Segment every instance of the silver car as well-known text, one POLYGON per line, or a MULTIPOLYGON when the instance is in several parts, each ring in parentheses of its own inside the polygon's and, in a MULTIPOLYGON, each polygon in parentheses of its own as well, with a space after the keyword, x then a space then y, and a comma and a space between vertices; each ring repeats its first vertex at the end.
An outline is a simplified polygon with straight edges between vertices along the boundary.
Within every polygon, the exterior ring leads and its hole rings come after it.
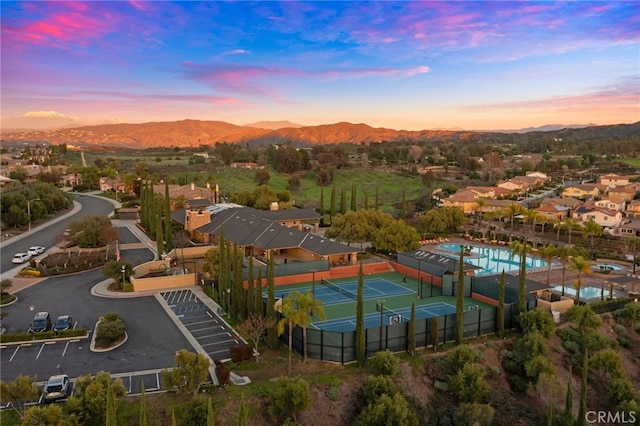
POLYGON ((37 256, 45 252, 45 247, 39 246, 33 246, 28 249, 27 253, 33 257, 33 256, 37 256))
POLYGON ((71 393, 71 384, 69 379, 67 375, 55 375, 50 377, 45 386, 42 399, 43 403, 48 403, 67 398, 71 393))
POLYGON ((31 255, 27 253, 16 253, 12 259, 12 263, 17 264, 21 264, 26 262, 30 260, 31 259, 31 255))

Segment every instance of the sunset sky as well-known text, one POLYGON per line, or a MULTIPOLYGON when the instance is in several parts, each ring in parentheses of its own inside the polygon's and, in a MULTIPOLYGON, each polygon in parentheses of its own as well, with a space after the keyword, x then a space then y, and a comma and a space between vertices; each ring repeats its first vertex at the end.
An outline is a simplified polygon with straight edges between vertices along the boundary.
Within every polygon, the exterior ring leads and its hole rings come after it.
POLYGON ((16 117, 32 111, 52 111, 84 118, 114 118, 125 122, 172 121, 185 119, 218 120, 240 125, 263 120, 287 120, 303 125, 329 124, 344 121, 405 130, 448 128, 481 129, 513 129, 551 124, 614 124, 640 121, 640 1, 517 2, 477 1, 266 2, 56 1, 1 2, 1 117, 16 117))

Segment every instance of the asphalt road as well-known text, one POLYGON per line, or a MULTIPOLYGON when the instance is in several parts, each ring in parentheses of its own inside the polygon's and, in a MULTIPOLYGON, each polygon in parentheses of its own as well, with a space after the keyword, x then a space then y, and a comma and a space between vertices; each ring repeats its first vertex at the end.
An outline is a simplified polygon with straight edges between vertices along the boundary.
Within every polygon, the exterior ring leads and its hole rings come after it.
MULTIPOLYGON (((50 278, 18 293, 18 302, 2 309, 9 314, 3 323, 9 333, 27 331, 35 311, 48 311, 54 322, 58 315, 72 315, 78 326, 93 330, 98 317, 108 312, 116 312, 125 323, 128 336, 127 342, 117 349, 104 353, 90 352, 88 339, 70 343, 37 344, 20 346, 10 345, 2 346, 0 356, 2 380, 11 380, 19 374, 37 375, 38 380, 45 380, 51 375, 62 372, 74 378, 86 374, 93 374, 102 370, 115 374, 165 368, 172 366, 175 353, 182 348, 194 350, 154 297, 110 299, 91 296, 90 289, 105 278, 99 270, 79 274, 50 278)), ((133 253, 142 260, 142 253, 133 253)), ((146 249, 147 254, 148 259, 153 255, 146 249)))
POLYGON ((86 215, 107 216, 113 212, 114 206, 110 201, 97 197, 79 194, 74 194, 74 199, 82 205, 82 209, 77 213, 56 223, 49 222, 35 228, 28 237, 20 239, 10 239, 3 243, 0 252, 0 274, 21 265, 12 264, 11 260, 14 254, 20 252, 26 252, 29 247, 38 245, 43 246, 47 249, 51 248, 57 242, 71 221, 79 220, 86 215))

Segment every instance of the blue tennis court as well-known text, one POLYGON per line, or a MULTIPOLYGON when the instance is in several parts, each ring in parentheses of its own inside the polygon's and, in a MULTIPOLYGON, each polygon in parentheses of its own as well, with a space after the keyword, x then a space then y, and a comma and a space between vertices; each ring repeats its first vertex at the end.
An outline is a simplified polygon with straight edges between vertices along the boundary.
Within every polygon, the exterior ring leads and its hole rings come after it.
MULTIPOLYGON (((323 302, 324 305, 331 305, 356 302, 357 296, 358 281, 351 281, 349 282, 341 282, 331 286, 320 283, 316 283, 314 292, 315 298, 323 302)), ((413 294, 417 292, 406 287, 381 278, 364 280, 363 285, 363 300, 380 299, 378 298, 413 294)), ((285 292, 274 291, 276 298, 284 298, 289 292, 294 291, 305 292, 311 290, 308 286, 301 288, 289 289, 285 292)), ((267 293, 264 293, 265 298, 267 293)))
MULTIPOLYGON (((447 315, 455 314, 456 310, 455 306, 442 302, 438 302, 432 304, 417 306, 415 308, 415 316, 416 320, 420 320, 447 315)), ((318 329, 332 331, 345 332, 355 330, 356 324, 356 316, 316 322, 312 322, 311 326, 318 329)), ((385 308, 382 317, 383 324, 388 325, 394 324, 400 322, 407 322, 411 315, 411 307, 391 310, 385 308)), ((381 316, 379 311, 375 312, 364 314, 365 329, 379 327, 381 322, 381 316)))

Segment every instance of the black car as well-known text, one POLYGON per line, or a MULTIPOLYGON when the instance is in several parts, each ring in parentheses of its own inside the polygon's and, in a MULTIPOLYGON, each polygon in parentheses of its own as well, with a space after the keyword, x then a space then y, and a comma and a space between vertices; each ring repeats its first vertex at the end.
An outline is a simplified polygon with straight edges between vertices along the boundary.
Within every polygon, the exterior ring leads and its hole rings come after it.
POLYGON ((64 315, 58 317, 55 324, 53 328, 55 332, 71 329, 73 328, 73 320, 71 316, 69 315, 64 315))
POLYGON ((51 330, 52 326, 50 316, 48 312, 38 312, 34 317, 31 326, 31 332, 42 332, 46 331, 51 330))

